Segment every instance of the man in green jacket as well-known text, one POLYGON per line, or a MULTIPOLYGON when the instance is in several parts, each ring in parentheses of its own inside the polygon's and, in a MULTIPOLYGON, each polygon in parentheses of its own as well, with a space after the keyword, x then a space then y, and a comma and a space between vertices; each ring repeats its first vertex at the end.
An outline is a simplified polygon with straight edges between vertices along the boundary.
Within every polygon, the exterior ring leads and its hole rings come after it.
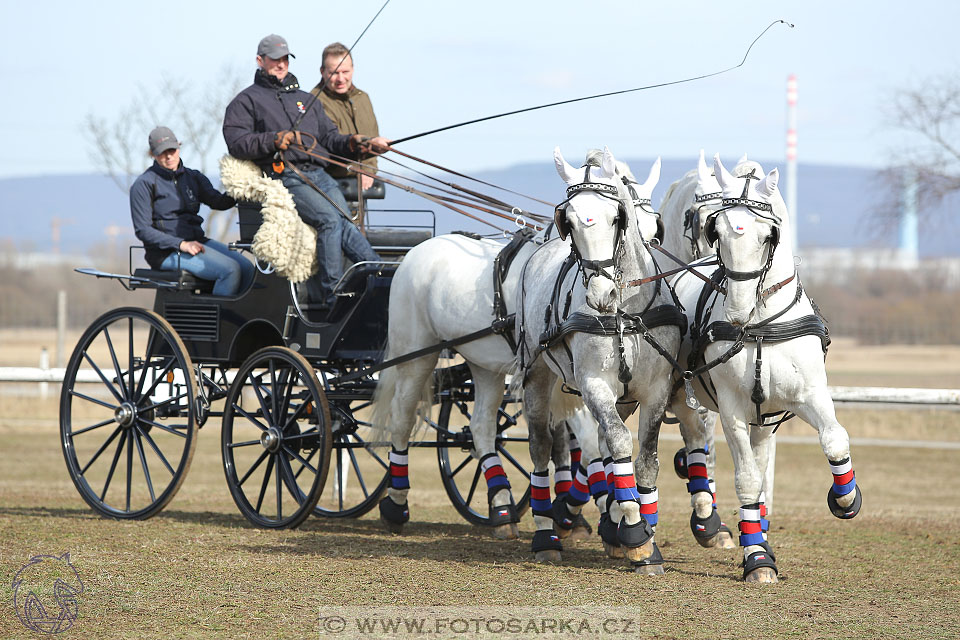
MULTIPOLYGON (((359 134, 370 137, 375 137, 379 135, 377 122, 370 99, 367 93, 354 86, 353 79, 354 65, 349 50, 342 43, 336 42, 326 47, 323 52, 321 71, 324 87, 315 87, 311 93, 317 95, 327 116, 332 120, 341 134, 359 134)), ((328 173, 335 178, 351 177, 356 175, 342 167, 331 165, 327 168, 328 173)), ((361 183, 364 190, 368 189, 373 183, 373 178, 365 175, 361 175, 361 183)), ((365 166, 370 168, 371 172, 376 172, 377 160, 375 157, 364 161, 365 166)))

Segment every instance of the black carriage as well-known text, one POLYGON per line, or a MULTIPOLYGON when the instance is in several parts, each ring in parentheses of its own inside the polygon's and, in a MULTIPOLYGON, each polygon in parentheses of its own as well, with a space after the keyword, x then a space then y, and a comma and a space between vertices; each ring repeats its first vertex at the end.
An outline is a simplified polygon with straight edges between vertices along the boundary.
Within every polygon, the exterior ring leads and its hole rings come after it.
MULTIPOLYGON (((88 269, 79 272, 118 280, 128 289, 156 289, 154 309, 127 307, 108 311, 92 323, 81 337, 66 368, 61 397, 60 424, 62 446, 70 476, 84 500, 104 517, 145 520, 161 511, 177 493, 188 471, 201 427, 221 419, 221 454, 228 487, 240 511, 254 525, 270 528, 295 528, 312 513, 323 517, 357 517, 370 511, 384 494, 390 480, 384 438, 371 424, 369 415, 386 336, 389 288, 397 266, 410 247, 433 234, 433 213, 428 226, 386 227, 371 226, 369 216, 363 229, 384 261, 351 265, 337 286, 338 300, 332 310, 321 312, 302 302, 299 288, 260 263, 252 286, 235 297, 212 296, 212 284, 181 271, 162 272, 131 268, 130 274, 110 274, 88 269), (94 384, 84 381, 92 369, 94 384)), ((473 524, 488 524, 486 491, 476 491, 482 476, 468 425, 474 393, 467 366, 448 358, 449 365, 437 370, 433 411, 425 420, 428 426, 409 446, 436 448, 443 485, 456 509, 473 524)), ((527 487, 526 448, 507 443, 527 441, 516 427, 520 404, 508 395, 499 413, 497 451, 527 487)), ((260 221, 259 205, 239 205, 240 239, 231 248, 248 251, 260 221)), ((525 510, 529 500, 528 487, 517 506, 525 510)))

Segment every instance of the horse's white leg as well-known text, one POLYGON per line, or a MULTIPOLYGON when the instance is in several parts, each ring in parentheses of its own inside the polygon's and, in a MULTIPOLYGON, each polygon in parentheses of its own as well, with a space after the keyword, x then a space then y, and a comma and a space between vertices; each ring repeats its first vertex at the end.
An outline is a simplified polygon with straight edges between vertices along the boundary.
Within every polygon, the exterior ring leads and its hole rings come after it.
POLYGON ((705 420, 699 411, 687 407, 685 392, 680 388, 672 398, 671 409, 678 419, 681 433, 687 454, 687 487, 691 500, 692 513, 690 523, 691 530, 698 543, 703 547, 731 549, 736 547, 731 532, 722 521, 716 508, 714 486, 710 470, 710 459, 715 457, 711 435, 717 413, 710 412, 705 420))
MULTIPOLYGON (((721 420, 726 440, 732 454, 735 470, 735 486, 740 503, 740 544, 743 550, 744 564, 744 580, 748 582, 772 583, 777 582, 777 569, 764 533, 765 525, 765 512, 761 499, 763 477, 753 451, 746 415, 746 406, 739 414, 721 403, 721 420)), ((732 391, 718 388, 718 398, 731 397, 732 391)))
POLYGON ((818 430, 820 445, 830 465, 834 480, 828 492, 828 505, 834 516, 843 519, 850 519, 857 515, 861 506, 862 498, 861 490, 856 482, 850 455, 848 434, 836 419, 834 406, 828 392, 825 388, 810 396, 806 403, 791 408, 799 417, 818 430))
POLYGON ((473 438, 476 455, 484 472, 487 488, 490 520, 493 527, 493 536, 499 539, 515 539, 519 536, 518 519, 510 488, 510 483, 495 448, 497 414, 503 400, 505 375, 487 370, 477 366, 470 365, 475 390, 474 409, 470 422, 470 428, 473 438))
POLYGON ((569 537, 574 540, 588 539, 593 531, 581 513, 584 505, 593 497, 599 503, 604 501, 603 510, 605 510, 606 482, 598 446, 597 425, 584 406, 566 421, 558 423, 554 430, 553 458, 555 469, 555 485, 556 497, 553 508, 557 531, 562 539, 569 537))
POLYGON ((617 539, 624 548, 625 557, 632 562, 642 562, 653 554, 653 534, 640 512, 639 496, 637 492, 633 466, 631 462, 633 450, 632 437, 619 415, 616 406, 617 397, 609 385, 599 377, 586 377, 582 381, 578 379, 585 403, 605 431, 607 445, 612 457, 614 481, 614 497, 622 512, 622 516, 617 529, 617 539))
POLYGON ((549 463, 551 458, 553 439, 553 432, 550 422, 550 401, 555 379, 540 361, 534 364, 528 372, 524 383, 523 406, 528 426, 530 455, 533 467, 531 474, 531 492, 530 503, 536 529, 531 547, 537 561, 555 563, 561 561, 562 544, 555 530, 550 495, 549 463))
POLYGON ((767 458, 767 464, 764 476, 764 494, 768 513, 772 513, 773 498, 774 492, 775 471, 776 451, 776 438, 775 435, 769 439, 767 458))
MULTIPOLYGON (((641 513, 655 535, 658 518, 658 492, 656 483, 659 472, 659 462, 657 453, 663 406, 652 406, 640 405, 638 415, 638 431, 639 451, 634 463, 634 468, 641 513)), ((652 557, 633 564, 635 572, 649 575, 663 575, 663 559, 654 541, 652 557)), ((626 410, 621 410, 621 418, 626 414, 626 410)))
POLYGON ((390 483, 387 496, 379 503, 381 521, 392 533, 400 533, 404 524, 409 520, 409 510, 407 506, 407 496, 410 487, 407 456, 409 440, 417 419, 416 412, 418 403, 438 360, 438 355, 434 354, 396 366, 382 373, 381 378, 385 376, 395 376, 391 381, 394 391, 390 404, 391 451, 389 455, 390 463, 390 483))

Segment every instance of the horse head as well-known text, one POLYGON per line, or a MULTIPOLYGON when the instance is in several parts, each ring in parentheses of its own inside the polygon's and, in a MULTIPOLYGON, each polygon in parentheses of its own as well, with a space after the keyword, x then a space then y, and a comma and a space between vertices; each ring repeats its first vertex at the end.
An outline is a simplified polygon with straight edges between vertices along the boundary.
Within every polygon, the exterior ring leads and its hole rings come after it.
POLYGON ((727 292, 724 308, 726 320, 737 327, 748 323, 756 308, 765 276, 770 271, 774 256, 780 241, 785 207, 777 187, 779 176, 777 169, 764 176, 761 169, 753 168, 741 177, 734 176, 723 167, 718 154, 714 160, 714 172, 723 194, 723 208, 712 214, 704 226, 704 235, 711 244, 716 244, 717 254, 727 276, 727 292))
MULTIPOLYGON (((617 163, 609 149, 605 147, 602 153, 589 155, 583 167, 576 169, 566 163, 558 147, 553 151, 557 172, 567 185, 567 199, 556 208, 555 222, 560 238, 569 238, 583 270, 587 286, 587 304, 603 314, 615 310, 618 297, 620 263, 631 224, 638 224, 633 199, 649 201, 649 197, 659 178, 660 160, 655 163, 646 182, 641 185, 634 181, 633 195, 617 170, 617 163)), ((656 235, 656 216, 644 216, 649 237, 656 235)))

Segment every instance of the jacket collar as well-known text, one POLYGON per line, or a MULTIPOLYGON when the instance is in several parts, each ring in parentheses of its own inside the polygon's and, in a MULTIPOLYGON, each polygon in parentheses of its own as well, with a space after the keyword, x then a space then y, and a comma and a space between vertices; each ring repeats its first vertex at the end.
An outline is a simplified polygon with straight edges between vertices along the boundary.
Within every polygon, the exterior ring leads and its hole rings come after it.
POLYGON ((152 171, 164 179, 171 180, 175 177, 184 174, 185 168, 182 159, 176 170, 170 170, 162 167, 155 159, 150 169, 152 171))
POLYGON ((349 91, 345 94, 340 94, 332 92, 325 84, 322 90, 323 90, 324 94, 330 98, 342 101, 346 101, 362 93, 355 85, 352 85, 349 91))
POLYGON ((287 92, 299 89, 299 84, 295 75, 289 72, 284 78, 282 82, 258 68, 255 74, 254 84, 260 86, 274 90, 287 92))

